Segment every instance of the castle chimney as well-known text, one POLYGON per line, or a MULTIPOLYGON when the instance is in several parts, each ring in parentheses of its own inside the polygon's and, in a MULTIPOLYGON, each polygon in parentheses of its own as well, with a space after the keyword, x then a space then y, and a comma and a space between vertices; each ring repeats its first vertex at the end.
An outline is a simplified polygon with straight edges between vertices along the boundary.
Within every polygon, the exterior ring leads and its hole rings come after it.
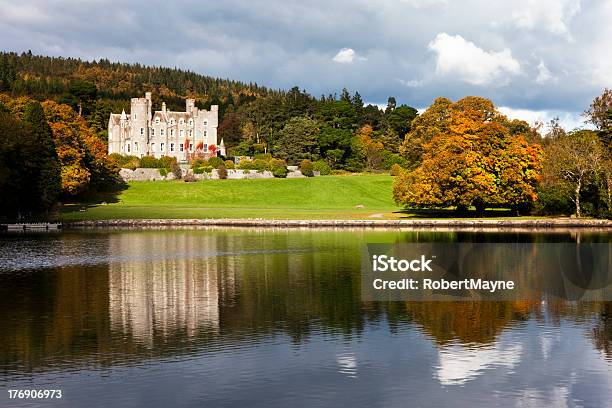
POLYGON ((195 104, 195 99, 191 99, 190 98, 186 99, 186 112, 192 112, 194 108, 195 104))
POLYGON ((153 100, 152 99, 152 93, 150 92, 146 92, 145 95, 145 99, 147 99, 149 101, 153 100))
POLYGON ((162 102, 162 112, 164 112, 165 114, 166 110, 166 106, 165 102, 162 102))

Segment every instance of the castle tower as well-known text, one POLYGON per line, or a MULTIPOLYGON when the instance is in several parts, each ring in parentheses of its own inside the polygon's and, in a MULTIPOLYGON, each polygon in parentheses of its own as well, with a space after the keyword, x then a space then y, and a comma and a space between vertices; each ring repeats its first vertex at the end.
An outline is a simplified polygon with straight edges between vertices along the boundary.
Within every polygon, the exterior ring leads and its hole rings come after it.
POLYGON ((131 101, 130 117, 132 137, 133 150, 132 154, 139 157, 149 154, 148 141, 149 143, 149 133, 151 114, 151 93, 147 92, 144 98, 132 98, 131 101))
POLYGON ((191 113, 194 111, 195 103, 195 99, 186 98, 186 112, 191 113))

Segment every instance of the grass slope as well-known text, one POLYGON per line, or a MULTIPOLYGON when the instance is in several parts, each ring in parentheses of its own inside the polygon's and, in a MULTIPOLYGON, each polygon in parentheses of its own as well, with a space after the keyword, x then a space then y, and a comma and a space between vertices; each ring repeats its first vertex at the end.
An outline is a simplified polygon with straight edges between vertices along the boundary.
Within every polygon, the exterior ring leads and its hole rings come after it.
POLYGON ((393 212, 400 209, 392 200, 392 178, 388 175, 354 175, 350 176, 327 176, 311 178, 293 179, 211 180, 189 183, 181 181, 131 182, 127 189, 116 195, 101 197, 96 202, 81 204, 70 204, 63 207, 60 217, 62 221, 109 219, 176 218, 253 218, 276 219, 342 219, 379 218, 396 218, 400 215, 393 212), (103 200, 108 204, 102 205, 103 200))

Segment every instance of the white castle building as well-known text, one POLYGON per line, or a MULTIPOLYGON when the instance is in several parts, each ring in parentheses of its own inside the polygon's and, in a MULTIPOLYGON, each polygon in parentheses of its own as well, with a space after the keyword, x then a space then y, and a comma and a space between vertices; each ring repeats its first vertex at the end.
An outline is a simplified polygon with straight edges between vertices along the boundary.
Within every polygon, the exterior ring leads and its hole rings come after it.
POLYGON ((164 156, 176 157, 178 161, 186 161, 191 154, 198 153, 203 156, 225 155, 225 148, 223 140, 218 144, 217 138, 218 116, 218 105, 212 105, 210 111, 197 109, 194 99, 186 99, 186 112, 175 112, 167 110, 164 102, 162 102, 162 110, 152 113, 152 106, 151 93, 147 91, 144 98, 132 98, 130 113, 111 114, 108 123, 108 154, 116 153, 140 157, 149 155, 158 158, 164 156))

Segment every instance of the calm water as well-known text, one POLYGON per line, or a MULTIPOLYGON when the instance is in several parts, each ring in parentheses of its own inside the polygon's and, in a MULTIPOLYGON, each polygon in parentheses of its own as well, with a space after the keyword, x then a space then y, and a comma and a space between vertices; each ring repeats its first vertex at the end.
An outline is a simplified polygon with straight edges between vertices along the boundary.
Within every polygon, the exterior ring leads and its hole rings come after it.
POLYGON ((493 242, 610 241, 611 233, 485 234, 446 232, 283 231, 239 230, 101 230, 53 234, 0 236, 0 407, 29 406, 102 407, 305 406, 396 407, 415 406, 612 406, 612 303, 531 302, 369 303, 360 302, 360 256, 364 243, 455 241, 493 242), (63 399, 51 401, 9 400, 7 389, 62 389, 63 399))

